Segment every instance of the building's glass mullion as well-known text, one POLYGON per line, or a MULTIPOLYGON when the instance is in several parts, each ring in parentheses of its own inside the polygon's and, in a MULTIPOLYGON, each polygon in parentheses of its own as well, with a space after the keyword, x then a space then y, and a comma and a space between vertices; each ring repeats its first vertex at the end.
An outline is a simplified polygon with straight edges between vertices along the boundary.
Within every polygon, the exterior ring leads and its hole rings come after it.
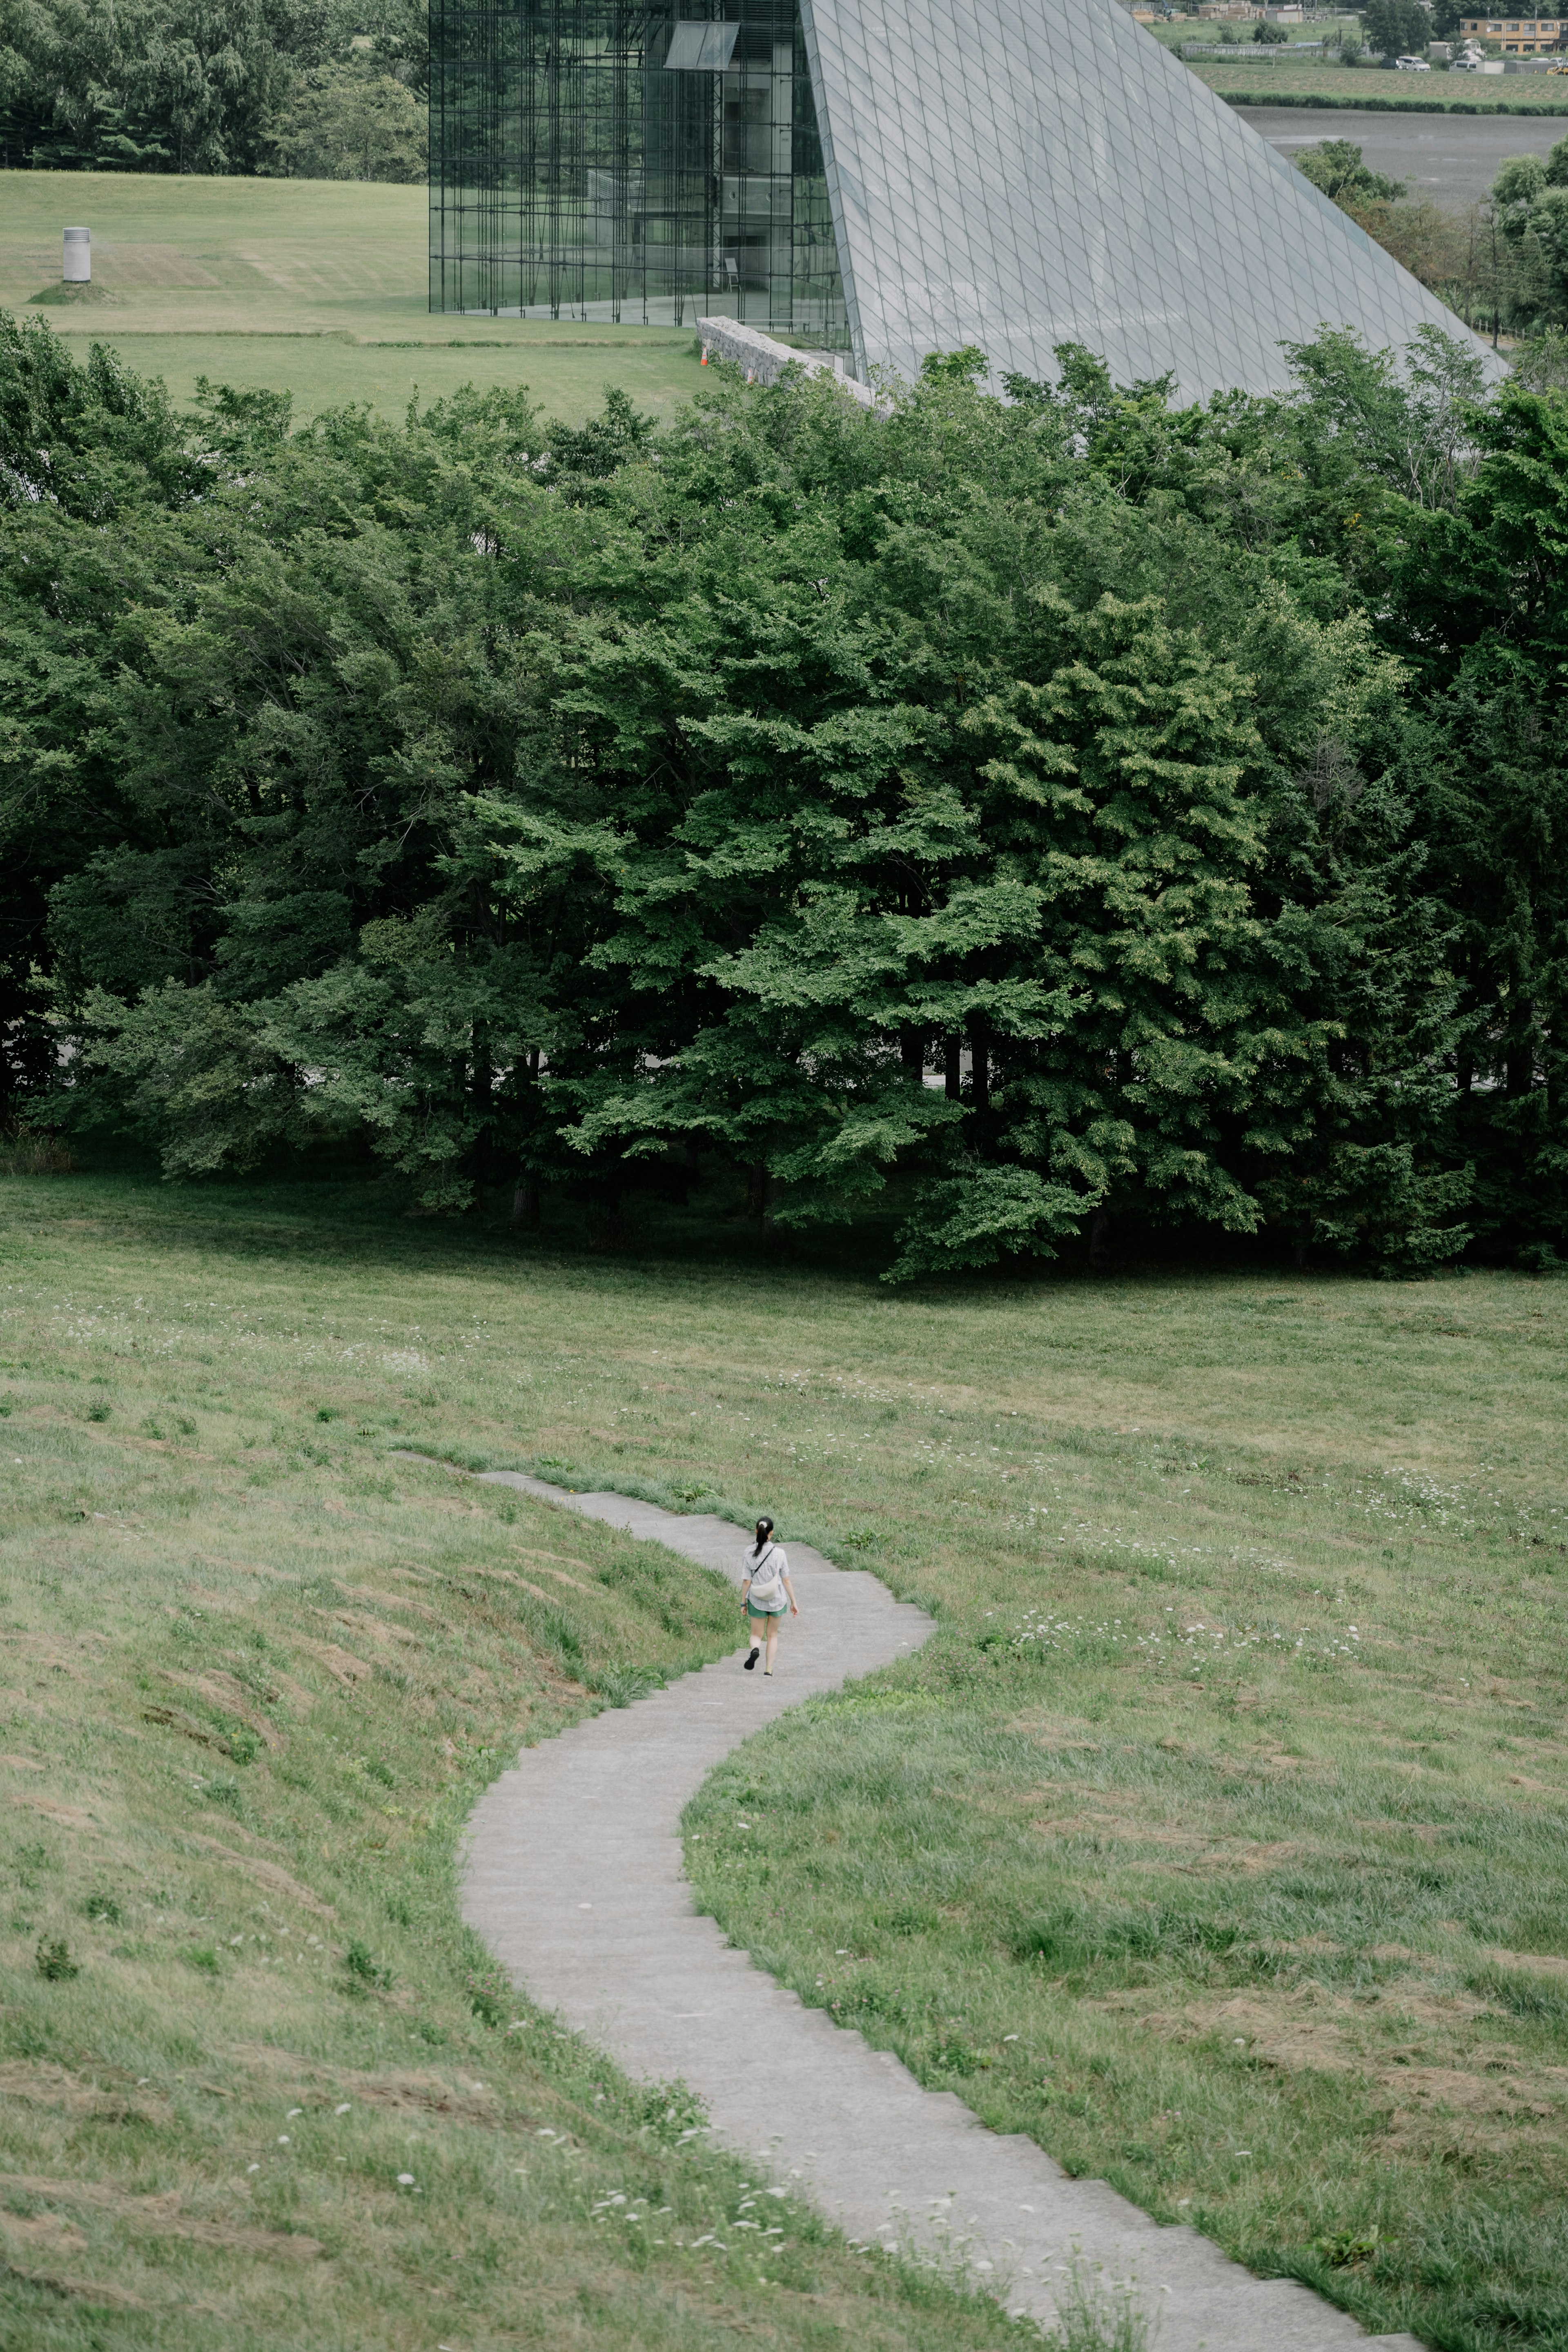
POLYGON ((688 325, 705 314, 731 315, 817 347, 847 350, 850 339, 796 0, 671 0, 645 10, 610 0, 431 0, 431 309, 688 325))

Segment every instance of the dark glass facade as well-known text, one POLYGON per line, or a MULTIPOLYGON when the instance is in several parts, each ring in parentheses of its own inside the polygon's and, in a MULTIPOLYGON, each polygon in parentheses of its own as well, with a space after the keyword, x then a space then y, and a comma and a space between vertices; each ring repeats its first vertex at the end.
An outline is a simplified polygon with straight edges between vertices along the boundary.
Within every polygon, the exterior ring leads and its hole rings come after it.
POLYGON ((798 0, 750 0, 723 18, 609 0, 431 0, 431 310, 438 311, 683 325, 723 314, 815 348, 847 350, 849 335, 798 0))

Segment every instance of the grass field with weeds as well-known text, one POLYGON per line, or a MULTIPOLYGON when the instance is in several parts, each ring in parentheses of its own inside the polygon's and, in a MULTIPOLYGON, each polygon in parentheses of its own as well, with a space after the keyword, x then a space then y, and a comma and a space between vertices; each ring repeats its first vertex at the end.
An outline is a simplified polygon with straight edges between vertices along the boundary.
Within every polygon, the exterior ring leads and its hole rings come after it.
MULTIPOLYGON (((399 1448, 778 1522, 935 1611, 940 1630, 921 1656, 788 1717, 723 1767, 690 1809, 689 1863, 702 1904, 784 1980, 984 2116, 1272 2273, 1303 2277, 1379 2329, 1408 2327, 1444 2352, 1558 2352, 1568 2341, 1568 1757, 1563 1672, 1568 1519, 1562 1461, 1568 1287, 1485 1272, 1401 1285, 1273 1271, 1047 1278, 905 1293, 675 1217, 620 1258, 486 1221, 406 1222, 369 1184, 182 1191, 141 1179, 52 1175, 0 1183, 6 1447, 17 1482, 4 1541, 16 1892, 5 2033, 58 2098, 12 2108, 16 2176, 77 2174, 235 2226, 301 2231, 344 2252, 289 2264, 147 2236, 110 2241, 108 2209, 3 2192, 17 2213, 219 2278, 213 2308, 248 2261, 260 2311, 367 2277, 376 2247, 409 2298, 458 2283, 430 2262, 428 2148, 500 2151, 508 2127, 328 2113, 326 2068, 483 2080, 578 2151, 530 2137, 514 2257, 560 2298, 590 2242, 607 2284, 582 2340, 632 2341, 709 2230, 723 2168, 656 2150, 637 2193, 680 2209, 688 2247, 639 2252, 574 2233, 654 2127, 580 2045, 483 2025, 464 1986, 495 1989, 454 1925, 447 1874, 456 1821, 510 1739, 728 1643, 722 1594, 670 1562, 631 1656, 591 1590, 628 1548, 389 1458, 399 1448), (288 2109, 319 2079, 321 2163, 300 2190, 288 2109), (141 2168, 124 2155, 155 2087, 181 2119, 141 2168), (254 1871, 271 1861, 339 1916, 285 1912, 254 1871), (310 1956, 279 1965, 265 1901, 310 1956), (75 2120, 89 2090, 127 2121, 75 2120), (56 1941, 80 1978, 47 1976, 56 1941), (339 2167, 338 2128, 367 2137, 339 2167)), ((988 2342, 984 2306, 910 2307, 916 2286, 801 2238, 837 2327, 881 2327, 887 2342, 988 2342)), ((745 2271, 715 2262, 701 2321, 721 2339, 745 2271)), ((88 2258, 16 2250, 16 2269, 66 2273, 88 2258)), ((778 2342, 795 2342, 788 2282, 764 2306, 778 2342)), ((531 2341, 478 2323, 436 2342, 531 2341)), ((487 2294, 520 2294, 503 2246, 487 2294)), ((96 2273, 153 2298, 120 2260, 96 2273)))
POLYGON ((144 174, 0 172, 0 308, 44 316, 81 357, 93 340, 111 344, 135 373, 163 377, 177 403, 191 401, 199 376, 241 388, 289 390, 299 423, 329 407, 362 404, 400 419, 416 391, 425 403, 468 383, 527 388, 545 414, 576 423, 601 407, 606 381, 623 385, 641 409, 664 417, 699 384, 697 352, 691 329, 431 314, 428 310, 428 192, 424 186, 144 174), (92 233, 92 286, 80 291, 61 289, 61 229, 85 224, 92 233))
POLYGON ((1518 112, 1531 115, 1568 113, 1563 82, 1538 76, 1481 77, 1434 73, 1417 78, 1310 58, 1269 64, 1239 45, 1234 50, 1215 46, 1213 58, 1184 61, 1213 90, 1241 105, 1318 103, 1325 108, 1493 115, 1518 112))
POLYGON ((397 1431, 464 1405, 450 1379, 484 1297, 435 1268, 412 1329, 401 1275, 327 1245, 327 1265, 262 1213, 206 1231, 167 1222, 168 1195, 122 1202, 71 1180, 0 1182, 0 2336, 9 2352, 247 2352, 304 2345, 395 2352, 522 2346, 937 2352, 1022 2340, 994 2305, 848 2247, 789 2198, 763 2263, 735 2231, 754 2168, 705 2152, 702 2116, 679 2086, 637 2086, 518 1999, 456 1916, 453 1846, 476 1794, 518 1748, 736 1645, 734 1597, 723 1580, 592 1524, 386 1455, 397 1431))

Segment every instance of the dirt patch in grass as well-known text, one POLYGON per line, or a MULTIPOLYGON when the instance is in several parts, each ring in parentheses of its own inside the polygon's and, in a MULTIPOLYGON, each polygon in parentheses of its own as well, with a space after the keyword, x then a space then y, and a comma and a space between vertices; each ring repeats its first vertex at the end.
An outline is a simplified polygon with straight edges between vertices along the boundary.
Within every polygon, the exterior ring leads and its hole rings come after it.
POLYGON ((61 2298, 113 2310, 131 2312, 151 2312, 160 2307, 126 2289, 63 2273, 6 2262, 0 2265, 0 2269, 18 2284, 61 2298))
POLYGON ((237 2046, 234 2056, 256 2073, 300 2087, 323 2085, 325 2098, 342 2098, 391 2111, 447 2116, 483 2124, 530 2120, 511 2115, 497 2088, 481 2081, 454 2084, 431 2072, 374 2074, 350 2068, 327 2068, 303 2056, 267 2045, 250 2044, 237 2046))
POLYGON ((219 1669, 195 1675, 163 1666, 157 1671, 159 1679, 175 1687, 190 1691, 253 1730, 269 1750, 278 1750, 284 1745, 282 1735, 254 1705, 250 1695, 235 1677, 219 1669))
POLYGON ((330 1921, 338 1918, 337 1911, 280 1865, 260 1857, 240 1853, 220 1842, 204 1834, 186 1832, 186 1842, 236 1867, 246 1880, 284 1898, 315 1916, 330 1921))
POLYGON ((8 1801, 12 1806, 34 1812, 60 1826, 79 1832, 103 1834, 103 1825, 90 1814, 79 1808, 71 1806, 51 1798, 28 1792, 10 1791, 8 1801))
POLYGON ((1385 2086, 1396 2089, 1404 2101, 1416 2106, 1440 2106, 1466 2114, 1512 2114, 1525 2112, 1544 2116, 1568 2099, 1568 2068, 1538 2069, 1523 2074, 1506 2070, 1508 2063, 1500 2057, 1493 2070, 1484 2073, 1455 2068, 1415 2065, 1391 2069, 1377 2077, 1385 2086))
POLYGON ((61 2253, 75 2253, 85 2248, 89 2242, 83 2234, 61 2216, 49 2212, 28 2216, 18 2215, 0 2210, 0 2224, 8 2237, 23 2245, 61 2253))
POLYGON ((1189 1872, 1235 1871, 1248 1874, 1272 1873, 1300 1851, 1299 1842, 1292 1840, 1267 1842, 1218 1843, 1196 1861, 1179 1866, 1189 1872))
POLYGON ((1485 1958, 1493 1965, 1527 1973, 1549 1977, 1568 1978, 1568 1958, 1556 1954, 1526 1953, 1498 1947, 1488 1947, 1485 1958))
POLYGON ((321 2243, 305 2234, 218 2223, 184 2214, 179 2191, 153 2196, 131 2194, 105 2183, 49 2179, 32 2175, 0 2173, 0 2196, 19 2196, 100 2211, 118 2219, 133 2221, 137 2228, 164 2232, 199 2244, 262 2256, 312 2262, 327 2251, 321 2243))
POLYGON ((1342 2007, 1313 1988, 1266 1999, 1253 1995, 1237 1996, 1227 2000, 1189 2003, 1178 2011, 1149 2008, 1130 1995, 1113 1996, 1096 2005, 1121 2014, 1134 2014, 1140 2027, 1179 2044, 1215 2037, 1244 2049, 1247 2057, 1289 2074, 1308 2069, 1332 2074, 1351 2074, 1360 2069, 1362 2058, 1334 2012, 1342 2007))
POLYGON ((293 1636, 293 1647, 319 1663, 344 1687, 353 1689, 371 1680, 375 1670, 372 1664, 335 1644, 316 1641, 297 1633, 293 1636))
POLYGON ((155 2097, 129 2097, 75 2074, 63 2066, 17 2062, 0 2063, 0 2096, 26 2099, 72 2115, 89 2116, 114 2122, 160 2117, 164 2105, 155 2097))
POLYGON ((1184 1851, 1205 1848, 1208 1842, 1201 1832, 1183 1830, 1128 1820, 1125 1816, 1110 1812, 1084 1811, 1079 1812, 1032 1820, 1028 1826, 1041 1835, 1061 1839, 1088 1835, 1134 1844, 1184 1851))

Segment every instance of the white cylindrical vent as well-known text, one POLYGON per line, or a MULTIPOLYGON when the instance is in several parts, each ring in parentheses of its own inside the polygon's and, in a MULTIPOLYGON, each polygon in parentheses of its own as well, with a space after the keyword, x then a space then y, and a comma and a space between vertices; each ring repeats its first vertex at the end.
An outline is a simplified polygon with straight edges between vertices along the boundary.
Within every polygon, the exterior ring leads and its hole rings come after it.
POLYGON ((63 278, 66 283, 90 283, 90 232, 86 226, 67 226, 63 232, 63 278))

